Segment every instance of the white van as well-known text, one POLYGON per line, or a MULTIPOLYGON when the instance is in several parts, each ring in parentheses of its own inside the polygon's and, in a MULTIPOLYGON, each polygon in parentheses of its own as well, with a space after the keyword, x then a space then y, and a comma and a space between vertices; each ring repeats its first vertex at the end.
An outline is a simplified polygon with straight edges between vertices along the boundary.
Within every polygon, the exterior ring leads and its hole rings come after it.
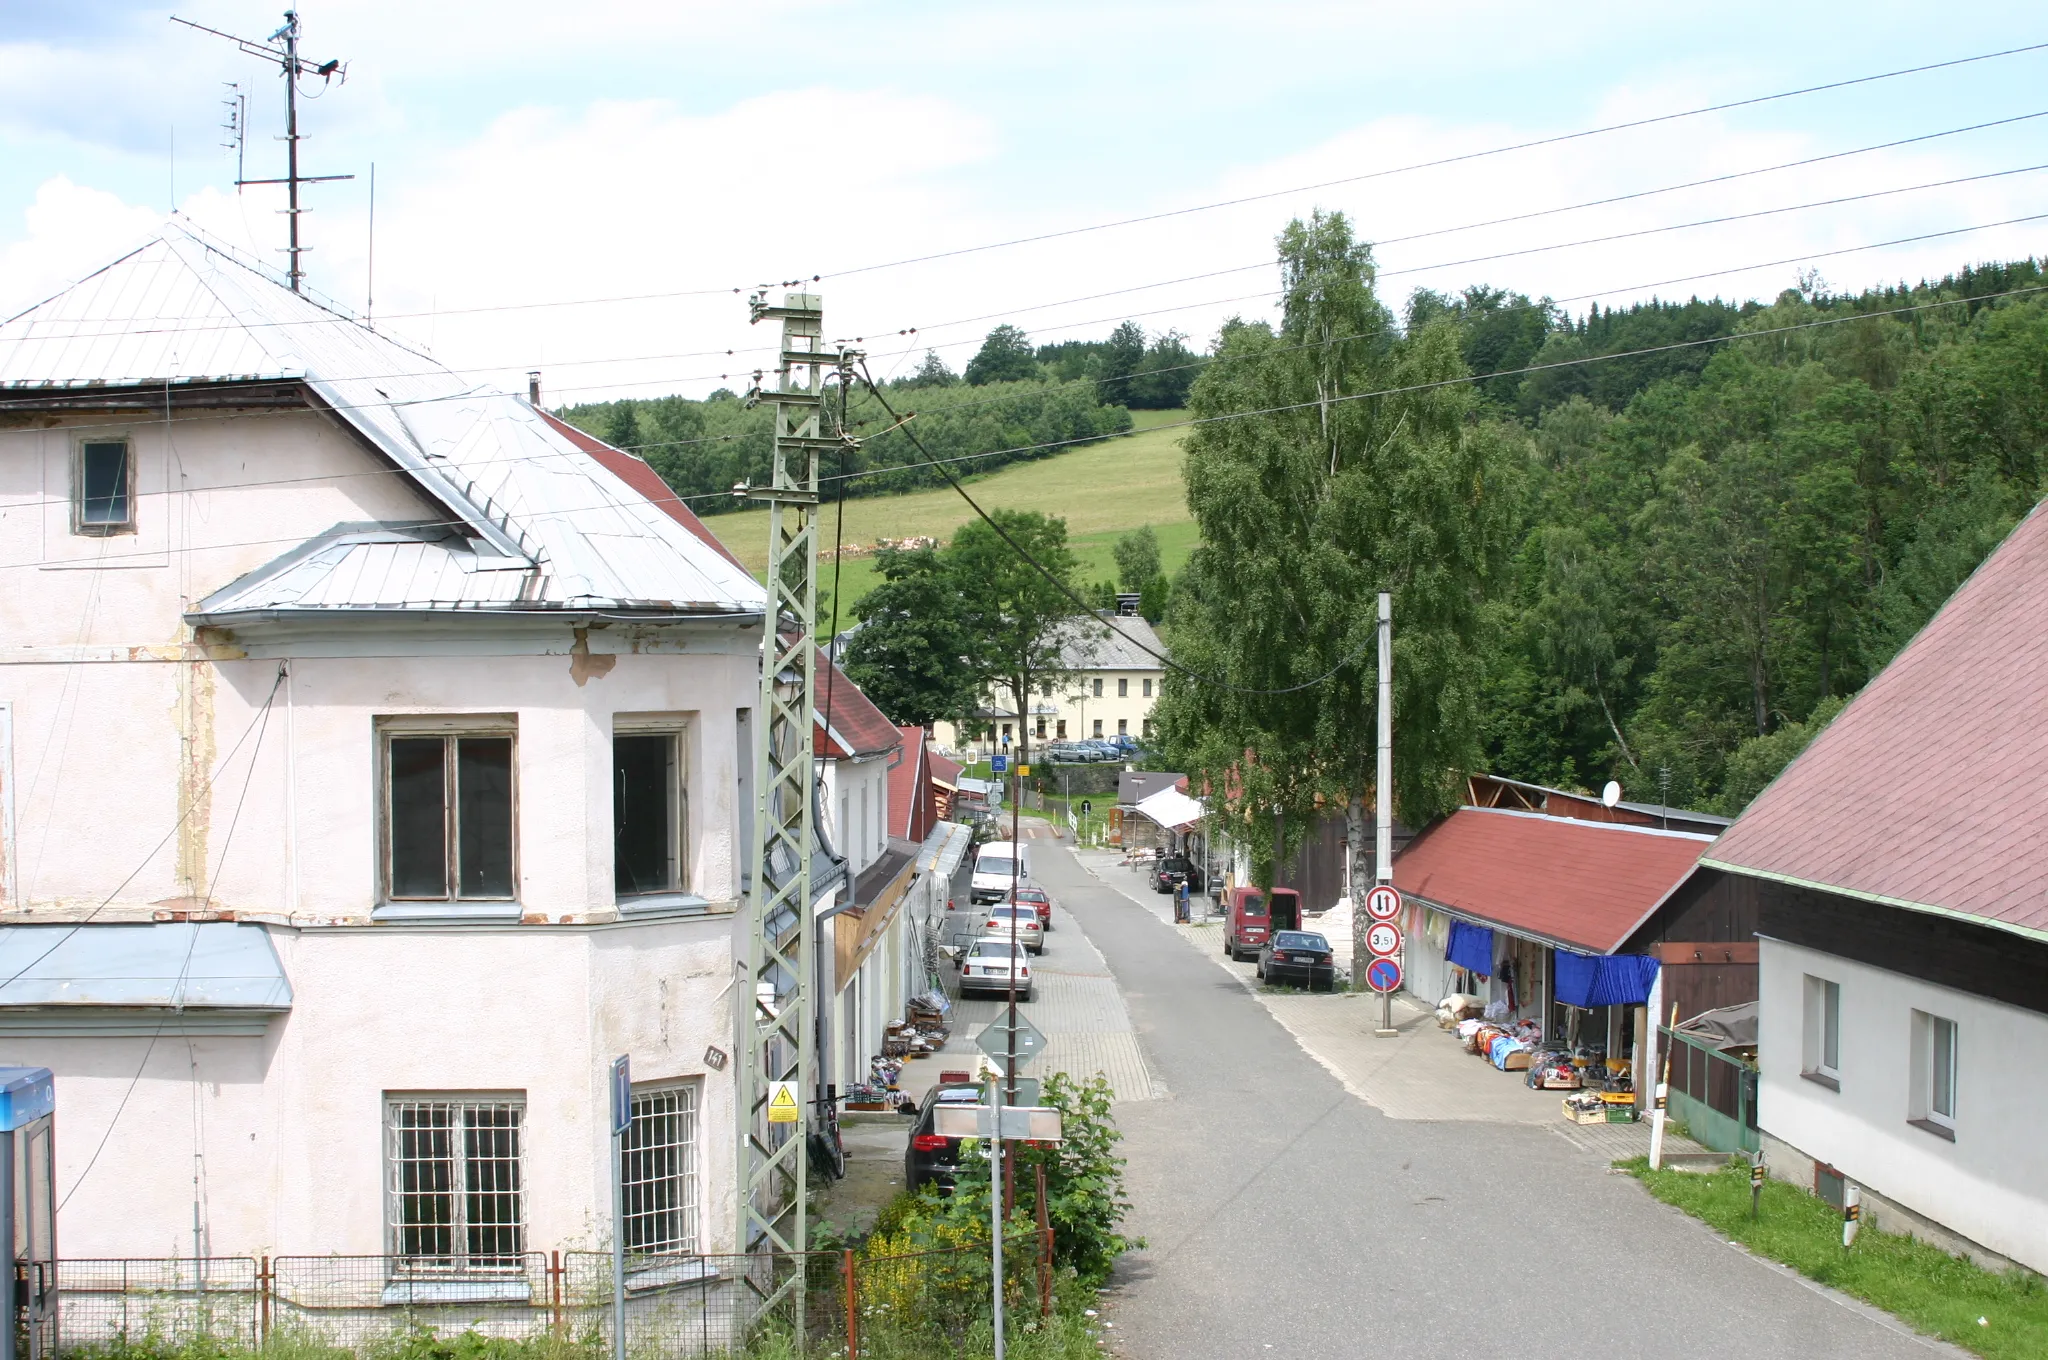
POLYGON ((1029 849, 1010 842, 990 842, 981 847, 975 860, 970 883, 970 895, 972 903, 979 905, 1001 900, 1013 887, 1013 868, 1016 887, 1031 885, 1029 849))

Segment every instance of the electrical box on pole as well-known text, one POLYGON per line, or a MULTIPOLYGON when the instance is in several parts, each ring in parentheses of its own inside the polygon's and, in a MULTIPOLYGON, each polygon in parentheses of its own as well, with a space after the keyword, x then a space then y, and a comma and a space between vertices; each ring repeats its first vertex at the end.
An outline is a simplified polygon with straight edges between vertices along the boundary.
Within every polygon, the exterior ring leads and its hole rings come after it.
MULTIPOLYGON (((814 644, 820 455, 843 441, 822 435, 820 420, 826 377, 842 360, 823 348, 821 304, 815 295, 792 293, 774 307, 762 292, 749 301, 752 322, 779 321, 781 338, 775 389, 750 391, 749 401, 767 401, 774 408, 772 477, 765 487, 735 487, 735 494, 766 501, 770 514, 761 695, 754 722, 755 852, 747 929, 746 1018, 739 1028, 744 1054, 738 1075, 738 1167, 742 1249, 753 1254, 794 1252, 806 1249, 807 1140, 815 1086, 813 849, 816 844, 814 734, 816 670, 814 644), (774 1099, 795 1087, 801 1116, 791 1121, 774 1099)), ((768 1307, 790 1293, 802 1308, 802 1269, 750 1277, 768 1307)))

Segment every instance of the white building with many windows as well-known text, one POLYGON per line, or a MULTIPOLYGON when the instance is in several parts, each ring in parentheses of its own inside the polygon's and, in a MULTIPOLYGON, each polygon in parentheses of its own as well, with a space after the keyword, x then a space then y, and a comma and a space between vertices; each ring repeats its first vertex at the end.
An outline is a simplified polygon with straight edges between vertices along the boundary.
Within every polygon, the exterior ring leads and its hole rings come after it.
POLYGON ((648 1251, 732 1249, 736 929, 750 834, 750 726, 757 693, 763 592, 642 464, 275 282, 196 236, 175 229, 0 328, 0 1057, 56 1072, 61 1243, 67 1257, 378 1253, 456 1272, 610 1239, 607 1066, 627 1054, 635 1083, 627 1159, 628 1245, 648 1251))
MULTIPOLYGON (((1140 616, 1103 612, 1061 624, 1061 678, 1050 682, 1022 708, 1006 688, 999 688, 989 698, 981 716, 984 733, 979 745, 993 749, 1017 745, 1027 730, 1034 746, 1044 742, 1127 736, 1141 742, 1152 736, 1152 712, 1160 693, 1166 649, 1151 624, 1140 616)), ((934 730, 947 749, 963 750, 962 735, 955 724, 939 723, 934 730)))
POLYGON ((2042 1053, 2048 1050, 2048 801, 2040 792, 2048 745, 2048 514, 2037 507, 1913 640, 1701 857, 1752 893, 1759 907, 1758 1125, 1771 1169, 1836 1199, 1852 1184, 1863 1193, 1866 1219, 2000 1266, 2013 1263, 2048 1272, 2048 1160, 2040 1152, 2048 1105, 2042 1053))

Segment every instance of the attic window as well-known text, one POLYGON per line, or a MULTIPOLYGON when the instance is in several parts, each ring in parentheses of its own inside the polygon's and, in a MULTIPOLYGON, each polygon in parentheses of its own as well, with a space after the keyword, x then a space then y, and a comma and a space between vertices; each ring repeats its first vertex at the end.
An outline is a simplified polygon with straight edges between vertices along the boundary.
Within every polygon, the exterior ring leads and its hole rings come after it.
POLYGON ((131 446, 126 439, 92 439, 79 442, 73 477, 73 533, 84 535, 101 536, 132 533, 135 529, 131 446))

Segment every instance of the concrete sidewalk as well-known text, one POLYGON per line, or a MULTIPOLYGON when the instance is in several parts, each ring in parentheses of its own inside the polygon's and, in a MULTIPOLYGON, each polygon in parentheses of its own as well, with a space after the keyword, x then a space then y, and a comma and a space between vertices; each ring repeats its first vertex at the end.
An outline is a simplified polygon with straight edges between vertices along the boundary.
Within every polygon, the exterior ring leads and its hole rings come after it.
MULTIPOLYGON (((1393 997, 1394 1038, 1377 1038, 1381 1002, 1365 993, 1316 994, 1269 990, 1256 980, 1254 964, 1230 961, 1222 954, 1220 924, 1173 924, 1171 897, 1153 892, 1147 879, 1122 863, 1116 851, 1082 851, 1074 857, 1106 886, 1171 925, 1181 937, 1231 975, 1266 1007, 1304 1050, 1357 1097, 1393 1119, 1530 1125, 1547 1129, 1575 1147, 1608 1160, 1648 1154, 1650 1124, 1578 1125, 1563 1118, 1563 1092, 1529 1089, 1521 1073, 1503 1072, 1463 1050, 1453 1033, 1438 1028, 1432 1010, 1404 992, 1393 997)), ((1690 1140, 1667 1132, 1666 1150, 1673 1154, 1706 1152, 1690 1140)), ((1349 943, 1349 931, 1324 930, 1334 944, 1349 943)))

